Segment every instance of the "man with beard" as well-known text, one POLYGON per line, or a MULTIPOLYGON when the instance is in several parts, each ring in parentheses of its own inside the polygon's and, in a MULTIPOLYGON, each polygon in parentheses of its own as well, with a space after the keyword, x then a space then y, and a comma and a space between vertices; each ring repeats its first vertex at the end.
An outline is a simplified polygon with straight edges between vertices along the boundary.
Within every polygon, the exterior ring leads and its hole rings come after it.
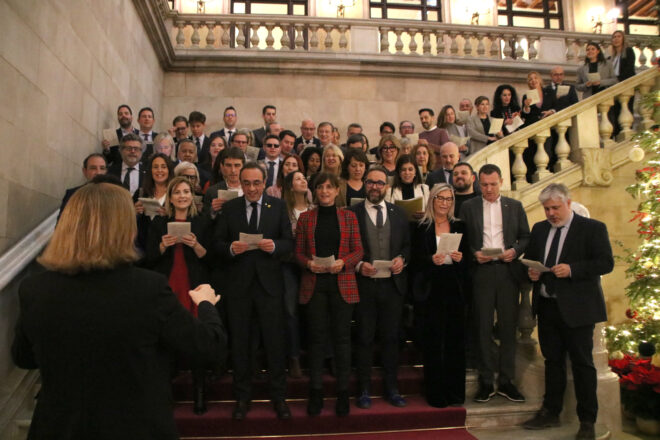
POLYGON ((474 197, 478 196, 478 191, 475 190, 476 178, 472 166, 466 162, 459 162, 454 166, 452 171, 453 177, 453 183, 455 194, 454 215, 460 218, 460 210, 462 203, 474 197))
POLYGON ((433 110, 429 108, 421 108, 419 112, 420 121, 425 131, 419 133, 419 139, 427 141, 430 147, 436 155, 439 154, 440 146, 441 146, 450 141, 448 133, 445 129, 437 128, 433 110))
POLYGON ((113 175, 119 178, 123 187, 127 189, 133 196, 141 186, 145 173, 145 168, 141 161, 144 147, 144 143, 138 134, 130 133, 122 138, 119 149, 120 160, 114 162, 107 170, 107 174, 113 175))
POLYGON ((453 186, 453 178, 452 171, 454 166, 460 159, 459 147, 453 142, 445 142, 435 153, 437 169, 429 174, 425 183, 431 188, 437 183, 447 183, 453 186))
POLYGON ((379 336, 381 357, 384 369, 385 397, 391 405, 399 407, 406 406, 406 402, 399 393, 397 377, 399 330, 404 299, 407 289, 407 271, 404 265, 410 260, 411 248, 409 227, 406 214, 401 208, 384 201, 387 177, 386 170, 379 166, 374 166, 368 173, 365 182, 367 200, 351 208, 355 213, 358 221, 364 254, 362 261, 356 265, 357 277, 360 300, 356 309, 356 318, 358 325, 357 350, 358 399, 356 403, 359 408, 365 409, 371 407, 370 388, 371 369, 373 361, 373 347, 376 331, 379 336), (378 270, 373 265, 377 261, 387 261, 390 268, 378 270))
POLYGON ((107 140, 102 141, 103 154, 106 160, 107 164, 111 164, 116 161, 121 161, 121 157, 119 151, 119 142, 126 135, 130 133, 138 134, 138 130, 132 127, 132 110, 127 104, 122 104, 117 109, 117 117, 120 127, 116 129, 117 138, 118 144, 113 145, 107 140))

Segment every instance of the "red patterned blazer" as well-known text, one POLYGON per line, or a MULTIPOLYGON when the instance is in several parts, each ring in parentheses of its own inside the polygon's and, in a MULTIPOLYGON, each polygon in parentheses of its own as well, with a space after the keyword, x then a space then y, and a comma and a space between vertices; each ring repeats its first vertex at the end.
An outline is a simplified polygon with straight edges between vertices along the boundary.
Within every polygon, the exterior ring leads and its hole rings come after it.
MULTIPOLYGON (((355 274, 355 267, 362 259, 363 251, 357 218, 352 211, 342 208, 337 208, 337 213, 340 231, 339 255, 335 257, 344 261, 344 266, 338 275, 338 282, 339 290, 343 298, 347 303, 352 304, 359 302, 359 296, 355 274)), ((296 229, 296 259, 303 268, 300 290, 300 304, 307 304, 313 295, 317 275, 308 270, 308 263, 316 253, 315 242, 315 232, 318 215, 318 208, 300 214, 296 229)))

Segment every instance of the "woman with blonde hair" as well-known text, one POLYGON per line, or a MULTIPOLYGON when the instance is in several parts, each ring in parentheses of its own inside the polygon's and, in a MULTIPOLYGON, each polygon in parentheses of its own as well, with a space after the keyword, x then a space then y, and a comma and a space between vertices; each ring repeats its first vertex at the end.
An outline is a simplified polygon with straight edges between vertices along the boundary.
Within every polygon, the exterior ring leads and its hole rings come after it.
MULTIPOLYGON (((172 179, 168 185, 165 204, 165 216, 157 216, 151 223, 147 239, 147 250, 146 257, 148 267, 167 276, 170 286, 183 306, 194 315, 198 314, 195 304, 191 302, 185 292, 208 281, 208 272, 205 258, 207 253, 209 229, 208 216, 198 216, 193 197, 193 189, 191 181, 184 177, 180 176, 172 179), (170 234, 169 227, 173 223, 188 223, 190 227, 190 232, 180 236, 170 234)), ((206 411, 204 399, 204 368, 193 361, 194 412, 199 415, 206 411)))
POLYGON ((173 417, 169 357, 172 352, 201 359, 211 359, 226 350, 226 336, 214 305, 219 298, 207 284, 188 292, 198 309, 199 320, 182 307, 167 284, 167 279, 160 274, 130 265, 137 258, 133 245, 136 229, 133 204, 128 192, 117 184, 86 184, 73 195, 64 210, 50 242, 38 261, 47 271, 24 278, 19 288, 21 310, 12 347, 13 360, 19 368, 40 369, 41 386, 28 436, 32 439, 72 438, 115 439, 119 438, 178 439, 173 417))
POLYGON ((167 156, 173 162, 177 162, 176 154, 176 150, 174 140, 170 134, 166 133, 160 133, 155 137, 153 147, 155 153, 161 153, 167 156))

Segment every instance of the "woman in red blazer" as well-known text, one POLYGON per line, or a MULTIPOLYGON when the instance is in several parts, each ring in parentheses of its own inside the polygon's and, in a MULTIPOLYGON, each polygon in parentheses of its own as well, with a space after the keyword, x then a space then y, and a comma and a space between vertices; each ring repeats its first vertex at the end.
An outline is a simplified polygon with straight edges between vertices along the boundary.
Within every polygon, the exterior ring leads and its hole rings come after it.
POLYGON ((339 193, 339 181, 335 175, 321 172, 314 181, 314 193, 318 207, 301 214, 297 224, 296 241, 296 259, 303 268, 300 292, 300 304, 307 304, 308 322, 310 382, 310 395, 307 409, 308 415, 319 415, 323 407, 322 371, 328 327, 331 329, 336 363, 337 389, 336 415, 346 415, 350 412, 348 386, 350 371, 350 326, 354 305, 360 300, 355 275, 355 265, 361 260, 363 253, 358 223, 354 213, 335 206, 335 200, 339 193), (332 257, 336 261, 332 264, 316 261, 315 258, 332 257))

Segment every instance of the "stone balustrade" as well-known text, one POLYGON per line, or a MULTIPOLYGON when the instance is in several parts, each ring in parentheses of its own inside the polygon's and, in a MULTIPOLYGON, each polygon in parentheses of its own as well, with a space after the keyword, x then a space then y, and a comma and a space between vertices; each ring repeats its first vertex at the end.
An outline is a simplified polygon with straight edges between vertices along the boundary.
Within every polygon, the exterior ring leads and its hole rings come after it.
MULTIPOLYGON (((499 140, 471 156, 469 160, 476 170, 485 163, 495 163, 501 168, 505 177, 503 186, 505 190, 519 191, 531 184, 526 181, 527 166, 523 160, 523 154, 532 141, 537 147, 534 159, 533 183, 549 178, 554 174, 568 169, 577 163, 583 166, 583 185, 610 185, 612 176, 607 172, 608 164, 606 159, 607 151, 617 143, 630 140, 634 133, 633 126, 634 118, 627 105, 629 99, 636 96, 644 96, 651 90, 660 89, 660 71, 655 68, 649 69, 588 98, 574 105, 499 140), (549 157, 544 147, 545 140, 551 136, 551 130, 556 131, 557 139, 554 151, 558 159, 552 171, 548 169, 549 157), (621 105, 618 121, 621 129, 615 140, 610 138, 614 129, 607 116, 616 99, 621 105), (510 162, 509 150, 513 151, 514 161, 510 162)), ((640 119, 635 128, 639 131, 646 130, 656 123, 652 109, 637 104, 640 119)))

